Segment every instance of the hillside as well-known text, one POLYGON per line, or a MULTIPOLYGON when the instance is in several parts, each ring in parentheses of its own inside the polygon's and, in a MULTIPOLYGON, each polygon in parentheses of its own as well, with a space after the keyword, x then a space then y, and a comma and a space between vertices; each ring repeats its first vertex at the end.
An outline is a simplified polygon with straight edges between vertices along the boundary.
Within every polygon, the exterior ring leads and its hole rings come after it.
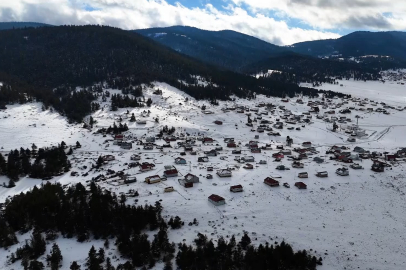
POLYGON ((16 92, 23 92, 53 107, 73 121, 80 121, 91 109, 90 103, 101 90, 87 88, 83 91, 71 93, 78 86, 87 87, 103 82, 104 86, 114 87, 139 96, 143 93, 135 91, 135 87, 147 83, 158 81, 180 86, 183 91, 198 99, 229 99, 232 94, 241 97, 252 97, 254 92, 277 96, 284 94, 293 95, 297 92, 313 95, 317 92, 311 89, 303 89, 294 84, 270 80, 256 80, 255 78, 227 71, 222 71, 176 52, 138 34, 114 28, 101 26, 57 26, 59 27, 31 28, 0 31, 0 80, 11 84, 15 92, 9 91, 11 99, 3 95, 2 103, 23 101, 21 95, 15 95, 16 92))
POLYGON ((16 29, 21 28, 32 27, 37 28, 35 27, 52 26, 52 25, 42 23, 32 22, 0 22, 0 30, 16 29))
POLYGON ((217 66, 234 71, 241 71, 242 67, 287 50, 286 49, 269 43, 254 37, 237 32, 228 30, 218 31, 209 31, 187 26, 171 26, 173 27, 143 29, 134 31, 152 39, 179 52, 217 66))
POLYGON ((304 42, 294 44, 288 48, 297 53, 310 55, 313 56, 328 56, 336 54, 340 54, 344 57, 372 55, 379 55, 390 56, 406 60, 406 32, 367 32, 362 31, 349 34, 338 39, 321 40, 304 42))

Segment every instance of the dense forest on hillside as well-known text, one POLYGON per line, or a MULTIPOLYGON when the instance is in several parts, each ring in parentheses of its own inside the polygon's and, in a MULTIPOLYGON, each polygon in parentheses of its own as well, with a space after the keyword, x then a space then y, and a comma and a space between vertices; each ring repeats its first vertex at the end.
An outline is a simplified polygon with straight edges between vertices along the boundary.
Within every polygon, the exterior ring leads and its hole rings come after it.
POLYGON ((217 31, 211 31, 199 29, 194 27, 182 26, 171 26, 173 27, 154 28, 134 30, 135 32, 150 38, 159 43, 191 57, 198 59, 203 62, 217 66, 224 69, 240 72, 244 66, 254 63, 262 59, 288 50, 287 48, 275 45, 251 36, 241 33, 229 30, 217 31))
POLYGON ((0 152, 0 175, 5 175, 11 180, 7 187, 13 187, 15 181, 18 181, 20 177, 29 175, 32 178, 48 178, 69 171, 71 165, 68 159, 67 155, 73 152, 72 147, 68 150, 65 143, 63 142, 56 147, 37 148, 35 144, 33 144, 31 149, 26 149, 20 148, 20 150, 15 149, 9 152, 5 158, 0 152))
MULTIPOLYGON (((217 99, 226 100, 233 94, 242 97, 252 98, 255 92, 280 97, 286 95, 291 96, 300 92, 306 95, 317 95, 317 90, 299 87, 295 84, 270 78, 262 80, 228 71, 222 71, 180 54, 135 33, 104 26, 61 26, 8 30, 0 31, 0 81, 9 85, 14 92, 27 94, 25 96, 44 102, 45 106, 52 106, 71 121, 81 121, 84 116, 91 112, 91 104, 102 89, 93 85, 102 82, 105 87, 112 87, 124 90, 133 89, 137 90, 140 84, 156 81, 166 82, 175 86, 179 85, 179 80, 185 82, 182 86, 183 91, 198 99, 217 99), (198 75, 210 82, 205 86, 198 84, 194 75, 198 75), (80 91, 75 90, 77 86, 83 87, 80 91)), ((4 103, 18 102, 22 97, 10 94, 4 103)))
POLYGON ((255 74, 263 72, 265 73, 269 70, 279 70, 286 74, 281 80, 293 83, 307 82, 314 83, 333 83, 335 78, 353 78, 357 80, 377 80, 382 77, 379 73, 380 69, 373 65, 373 61, 366 65, 357 64, 354 62, 347 62, 335 60, 321 59, 291 53, 287 53, 279 56, 272 57, 246 67, 245 72, 255 74), (285 76, 289 76, 289 78, 285 78, 285 76))
MULTIPOLYGON (((229 242, 220 237, 216 245, 204 235, 199 233, 193 243, 184 243, 178 244, 178 252, 175 259, 176 245, 170 242, 168 236, 169 228, 161 213, 163 209, 160 203, 156 202, 154 206, 149 205, 141 206, 126 204, 127 197, 123 194, 119 197, 109 191, 100 189, 93 181, 88 188, 79 183, 65 188, 61 185, 47 183, 28 192, 19 194, 7 200, 0 216, 0 248, 5 248, 17 243, 16 232, 31 233, 31 239, 22 244, 9 258, 9 264, 20 262, 24 267, 33 266, 40 266, 39 257, 45 254, 46 248, 46 241, 53 243, 51 252, 46 258, 54 269, 59 269, 64 256, 54 241, 59 237, 76 238, 79 243, 91 239, 104 239, 104 247, 97 250, 93 246, 89 251, 89 255, 82 269, 114 270, 106 251, 112 241, 127 262, 118 266, 117 269, 150 269, 158 262, 165 262, 165 270, 176 269, 189 270, 198 269, 285 270, 293 270, 302 269, 315 270, 322 260, 310 255, 305 250, 296 252, 285 242, 255 246, 251 244, 250 238, 245 232, 239 242, 232 235, 229 242), (150 241, 145 232, 149 230, 156 233, 150 241), (172 262, 174 258, 178 268, 172 266, 172 262)), ((177 216, 172 222, 178 222, 180 226, 171 225, 172 229, 181 227, 182 221, 177 216)), ((79 269, 77 262, 67 262, 72 269, 79 269)))

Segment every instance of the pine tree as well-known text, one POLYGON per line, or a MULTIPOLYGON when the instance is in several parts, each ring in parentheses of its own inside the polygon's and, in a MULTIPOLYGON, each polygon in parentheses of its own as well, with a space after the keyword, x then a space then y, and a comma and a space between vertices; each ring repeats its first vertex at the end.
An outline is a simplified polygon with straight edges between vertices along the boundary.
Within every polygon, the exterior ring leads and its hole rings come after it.
POLYGON ((55 242, 52 247, 51 252, 47 257, 47 261, 49 262, 51 266, 51 270, 58 270, 60 266, 63 259, 63 257, 60 250, 58 245, 55 242))
POLYGON ((81 148, 81 145, 77 140, 76 144, 76 148, 81 148))
POLYGON ((44 269, 44 265, 43 263, 36 260, 32 260, 34 261, 31 261, 29 266, 28 269, 31 270, 40 270, 44 269))
POLYGON ((41 233, 36 229, 35 228, 31 237, 31 238, 32 258, 36 258, 35 259, 44 254, 46 250, 46 242, 41 233))
POLYGON ((70 270, 80 270, 81 266, 79 265, 78 264, 76 261, 73 261, 70 266, 70 270))
POLYGON ((88 256, 88 257, 86 261, 86 269, 89 270, 101 270, 102 268, 100 265, 100 263, 95 250, 94 246, 93 245, 89 251, 88 256))

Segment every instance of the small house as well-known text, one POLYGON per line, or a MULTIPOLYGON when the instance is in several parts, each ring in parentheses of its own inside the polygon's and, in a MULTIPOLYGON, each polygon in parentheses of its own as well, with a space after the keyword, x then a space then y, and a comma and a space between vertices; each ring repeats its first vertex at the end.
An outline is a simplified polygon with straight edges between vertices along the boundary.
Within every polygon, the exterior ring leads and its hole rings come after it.
POLYGON ((152 176, 146 177, 145 180, 146 183, 151 184, 157 183, 161 182, 161 177, 158 175, 154 175, 152 176))
POLYGON ((301 182, 296 182, 295 185, 297 187, 300 189, 307 189, 307 185, 305 183, 301 182))
POLYGON ((218 195, 213 194, 208 197, 208 201, 215 205, 216 206, 224 205, 225 203, 225 199, 222 197, 218 195))
POLYGON ((198 162, 208 162, 209 161, 208 157, 198 157, 198 162))
POLYGON ((279 181, 276 180, 270 177, 268 177, 264 179, 264 183, 272 187, 280 186, 279 185, 279 181))
POLYGON ((194 183, 193 182, 189 182, 184 179, 179 179, 178 181, 180 185, 186 188, 190 188, 194 186, 194 183))
POLYGON ((111 155, 106 155, 102 157, 103 161, 106 162, 115 160, 115 156, 111 155))
POLYGON ((318 172, 317 171, 316 176, 322 178, 328 177, 328 172, 324 171, 320 171, 322 172, 318 172))
POLYGON ((261 153, 261 149, 257 148, 252 148, 251 151, 251 153, 261 153))
POLYGON ((151 136, 146 138, 146 142, 150 143, 154 143, 155 141, 155 137, 151 136))
POLYGON ((255 162, 255 158, 252 156, 248 156, 240 158, 245 162, 255 162))
POLYGON ((186 160, 184 158, 178 157, 175 159, 175 163, 178 164, 184 164, 182 165, 186 164, 186 160))
POLYGON ((232 154, 241 154, 241 150, 232 150, 232 154))
POLYGON ((169 177, 174 177, 178 176, 178 172, 176 168, 171 168, 173 169, 165 170, 163 174, 164 174, 164 176, 168 178, 169 177))
POLYGON ((117 141, 123 141, 124 137, 125 136, 121 134, 117 134, 116 136, 115 134, 114 140, 117 141))
POLYGON ((235 185, 230 187, 230 191, 235 193, 238 192, 242 192, 243 190, 243 189, 242 185, 235 185))
POLYGON ((228 142, 227 145, 227 147, 232 148, 236 148, 237 146, 235 142, 228 142))
POLYGON ((166 187, 164 188, 164 192, 167 192, 165 193, 170 192, 174 191, 174 189, 171 185, 170 187, 166 187))
POLYGON ((184 178, 186 182, 197 183, 199 183, 199 177, 190 173, 189 173, 185 175, 184 178))
POLYGON ((396 155, 392 154, 386 154, 385 156, 385 160, 388 161, 396 161, 396 155))
POLYGON ((231 171, 227 169, 220 169, 222 170, 218 170, 216 174, 220 177, 231 177, 232 175, 231 171))
POLYGON ((254 167, 252 164, 248 163, 244 166, 242 167, 245 169, 253 169, 254 167))
POLYGON ((204 137, 203 139, 203 143, 213 143, 214 141, 212 138, 208 137, 204 137))
POLYGON ((208 166, 210 167, 207 167, 207 171, 213 171, 213 167, 212 166, 208 166))
POLYGON ((211 150, 209 151, 205 151, 204 154, 208 156, 217 156, 217 151, 215 150, 211 150))
POLYGON ((342 176, 348 176, 349 174, 349 170, 347 168, 343 167, 344 168, 339 168, 336 170, 336 174, 342 176))
POLYGON ((144 172, 152 170, 154 167, 154 165, 152 164, 146 163, 144 163, 139 166, 141 172, 144 172))
POLYGON ((308 173, 306 172, 301 172, 298 174, 298 178, 308 178, 308 173))
POLYGON ((123 149, 128 149, 126 150, 132 149, 132 143, 130 142, 122 142, 120 147, 123 149))
POLYGON ((303 141, 302 146, 307 148, 312 146, 312 143, 310 142, 304 142, 303 141))
POLYGON ((284 149, 286 150, 281 150, 280 153, 284 155, 292 155, 292 151, 288 149, 284 149))
POLYGON ((373 164, 372 165, 371 170, 377 172, 384 172, 385 163, 377 160, 373 160, 373 164))
POLYGON ((135 161, 137 161, 141 159, 142 158, 138 155, 136 154, 132 154, 134 155, 131 155, 130 160, 135 161))

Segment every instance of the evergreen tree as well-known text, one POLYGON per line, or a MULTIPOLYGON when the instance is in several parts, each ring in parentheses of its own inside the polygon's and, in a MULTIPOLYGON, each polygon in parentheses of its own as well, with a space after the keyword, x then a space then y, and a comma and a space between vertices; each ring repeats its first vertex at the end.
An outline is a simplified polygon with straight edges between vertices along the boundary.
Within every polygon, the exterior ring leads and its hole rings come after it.
POLYGON ((43 263, 36 260, 32 260, 34 261, 31 261, 29 266, 28 269, 31 270, 40 270, 44 269, 44 265, 43 263))
POLYGON ((47 257, 48 264, 49 262, 51 266, 51 270, 58 270, 60 266, 63 259, 63 257, 60 250, 58 245, 55 242, 52 247, 51 252, 47 257))
POLYGON ((76 261, 73 261, 71 264, 69 269, 72 270, 80 270, 81 266, 79 265, 78 264, 76 261))

